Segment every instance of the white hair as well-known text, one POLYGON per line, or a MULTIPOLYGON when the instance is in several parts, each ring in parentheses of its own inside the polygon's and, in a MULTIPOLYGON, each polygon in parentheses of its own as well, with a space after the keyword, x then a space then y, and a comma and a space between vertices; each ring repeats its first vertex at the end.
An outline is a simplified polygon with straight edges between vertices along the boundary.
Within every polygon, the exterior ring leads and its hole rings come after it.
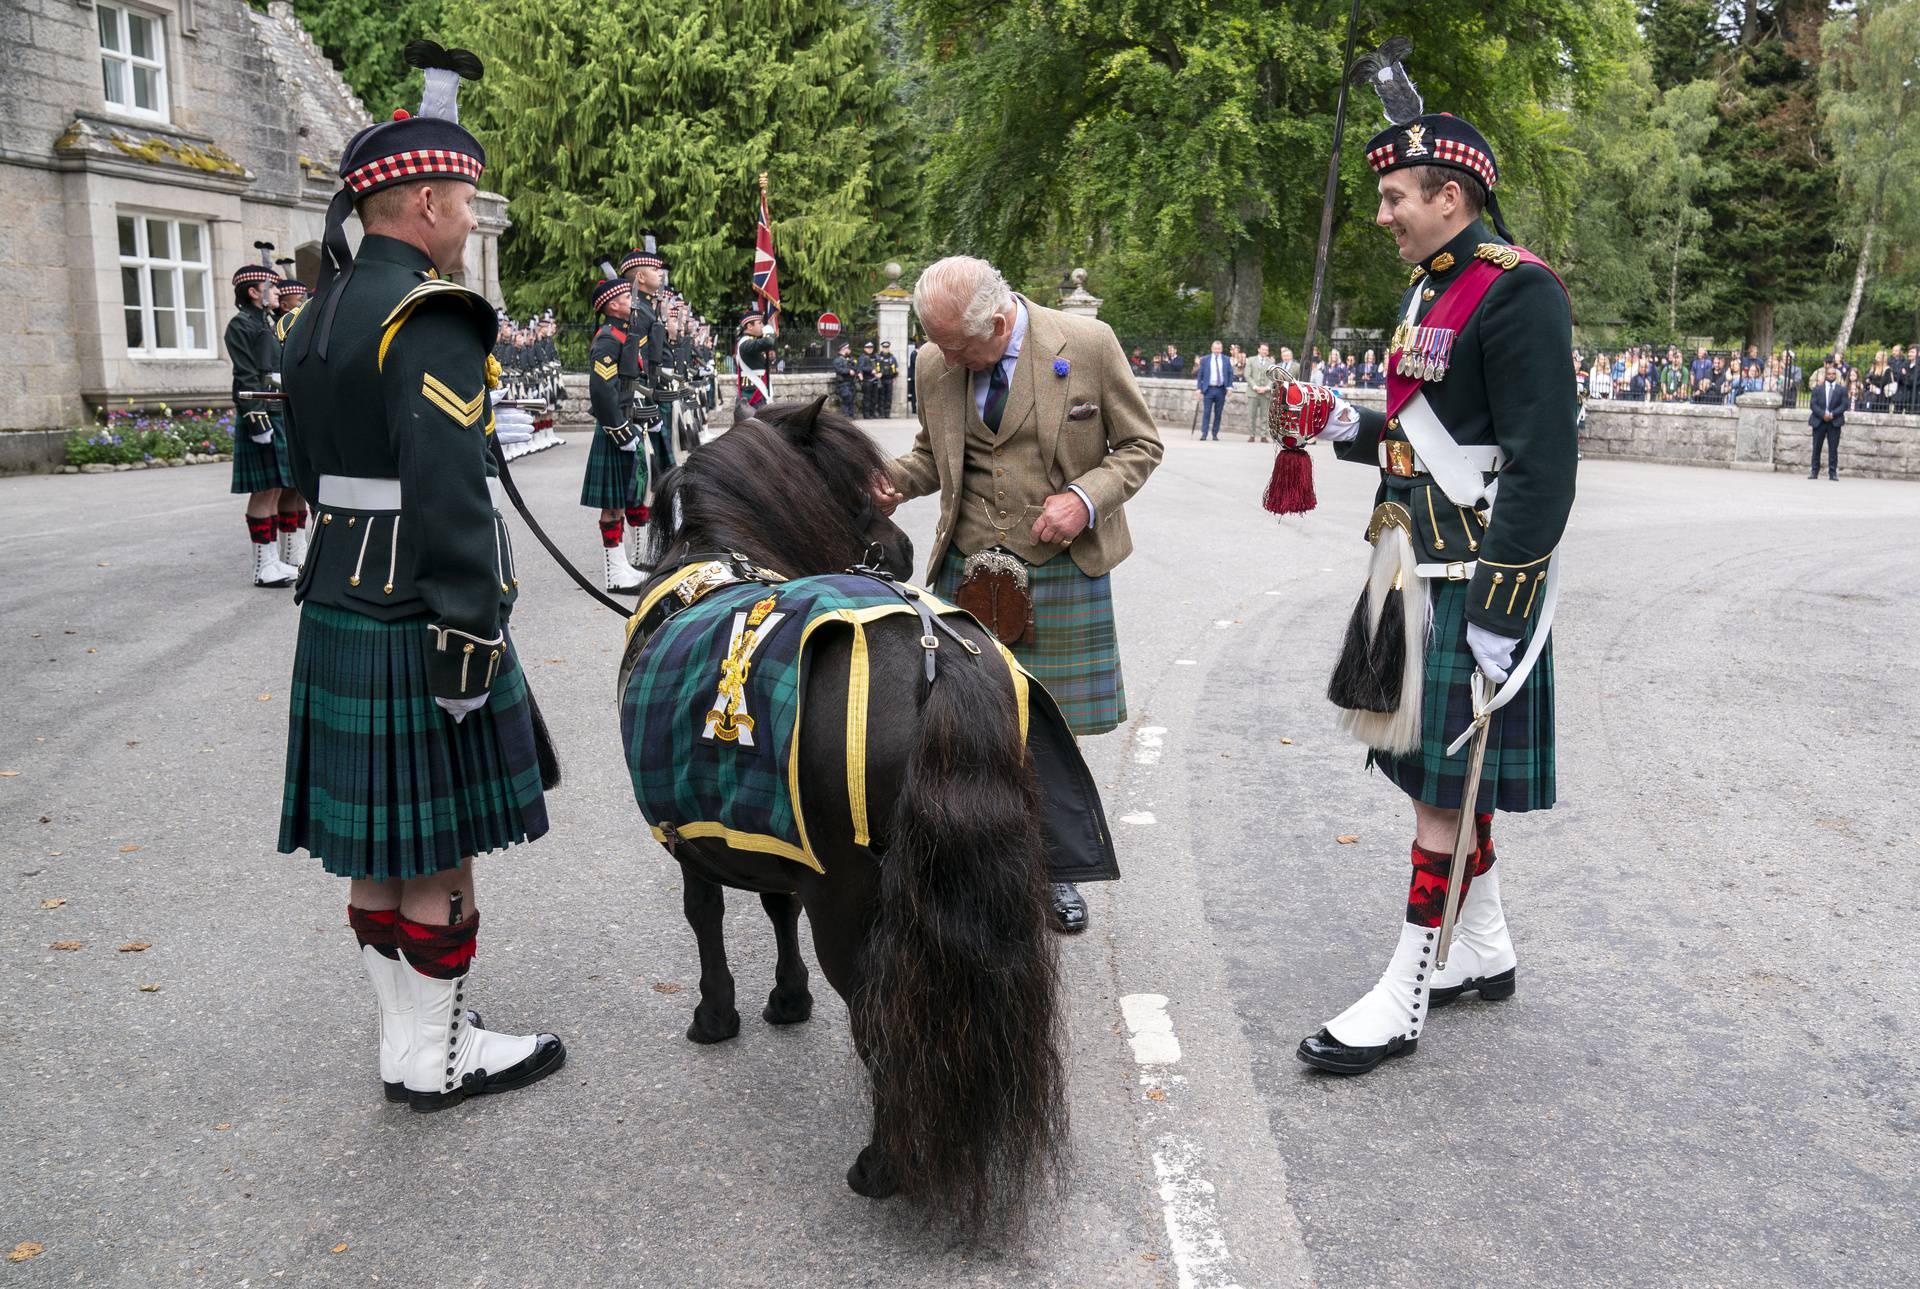
POLYGON ((921 273, 913 287, 913 308, 924 324, 930 311, 943 320, 953 319, 968 338, 978 338, 990 335, 994 316, 1012 307, 1012 293, 1004 277, 986 260, 967 256, 950 256, 934 262, 921 273))

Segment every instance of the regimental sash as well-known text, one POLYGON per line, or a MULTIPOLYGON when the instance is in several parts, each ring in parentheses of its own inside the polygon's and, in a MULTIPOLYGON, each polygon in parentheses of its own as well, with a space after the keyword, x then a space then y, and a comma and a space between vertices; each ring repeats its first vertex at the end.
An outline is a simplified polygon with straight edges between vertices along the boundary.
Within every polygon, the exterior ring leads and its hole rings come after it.
POLYGON ((1519 247, 1488 244, 1495 253, 1493 259, 1479 254, 1447 288, 1424 318, 1420 318, 1421 290, 1416 287, 1403 320, 1395 331, 1387 363, 1387 416, 1394 417, 1425 383, 1443 381, 1450 363, 1452 345, 1501 273, 1524 264, 1537 264, 1553 272, 1539 257, 1519 247))

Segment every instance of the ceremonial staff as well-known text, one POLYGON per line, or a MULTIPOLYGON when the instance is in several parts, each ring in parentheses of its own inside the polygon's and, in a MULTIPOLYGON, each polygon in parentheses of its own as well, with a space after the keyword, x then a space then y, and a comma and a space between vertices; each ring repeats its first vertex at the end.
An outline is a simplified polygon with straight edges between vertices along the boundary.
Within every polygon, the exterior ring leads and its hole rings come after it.
POLYGON ((1351 0, 1342 65, 1344 69, 1337 98, 1332 150, 1325 184, 1306 326, 1297 360, 1300 369, 1292 374, 1296 380, 1310 377, 1313 340, 1317 331, 1338 180, 1348 89, 1355 66, 1353 53, 1357 34, 1359 0, 1351 0))

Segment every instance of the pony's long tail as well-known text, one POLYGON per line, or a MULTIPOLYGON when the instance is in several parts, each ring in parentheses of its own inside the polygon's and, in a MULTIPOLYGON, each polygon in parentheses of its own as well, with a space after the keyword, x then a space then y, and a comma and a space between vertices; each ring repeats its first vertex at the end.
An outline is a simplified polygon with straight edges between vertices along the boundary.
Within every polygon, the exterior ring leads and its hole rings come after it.
POLYGON ((1048 891, 1036 779, 1019 733, 1010 691, 999 690, 993 651, 978 658, 945 660, 924 704, 882 861, 877 922, 867 942, 863 989, 855 999, 854 1020, 874 1082, 875 1142, 902 1192, 977 1233, 1021 1214, 1037 1182, 1058 1184, 1066 1137, 1055 946, 1048 925, 1048 891))

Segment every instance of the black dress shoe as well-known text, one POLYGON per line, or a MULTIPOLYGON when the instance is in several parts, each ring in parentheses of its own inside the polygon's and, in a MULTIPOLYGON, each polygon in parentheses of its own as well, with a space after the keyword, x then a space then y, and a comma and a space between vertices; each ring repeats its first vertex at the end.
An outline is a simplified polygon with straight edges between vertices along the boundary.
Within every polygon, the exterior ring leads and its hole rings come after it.
MULTIPOLYGON (((388 1102, 405 1103, 409 1100, 404 1081, 383 1082, 384 1097, 388 1102)), ((483 1028, 482 1018, 476 1010, 467 1009, 464 1014, 466 1024, 473 1028, 483 1028)))
POLYGON ((1512 997, 1516 990, 1516 968, 1510 968, 1503 972, 1488 977, 1470 977, 1456 986, 1436 987, 1431 990, 1429 1006, 1435 1008, 1447 1005, 1469 990, 1476 992, 1484 1001, 1501 1001, 1512 997))
POLYGON ((1052 883, 1051 888, 1051 901, 1055 929, 1064 934, 1077 934, 1085 930, 1089 922, 1088 910, 1084 899, 1072 883, 1052 883))
POLYGON ((1366 1073, 1388 1058, 1414 1051, 1419 1039, 1397 1035, 1383 1045, 1360 1047, 1343 1044, 1324 1027, 1315 1034, 1303 1040, 1296 1052, 1297 1057, 1314 1068, 1340 1075, 1356 1075, 1366 1073))
POLYGON ((412 1111, 427 1113, 451 1107, 470 1097, 518 1089, 537 1082, 558 1071, 564 1063, 566 1054, 563 1042, 553 1034, 535 1034, 535 1048, 528 1056, 509 1068, 496 1074, 483 1070, 470 1071, 451 1092, 421 1092, 408 1090, 407 1096, 412 1111))

